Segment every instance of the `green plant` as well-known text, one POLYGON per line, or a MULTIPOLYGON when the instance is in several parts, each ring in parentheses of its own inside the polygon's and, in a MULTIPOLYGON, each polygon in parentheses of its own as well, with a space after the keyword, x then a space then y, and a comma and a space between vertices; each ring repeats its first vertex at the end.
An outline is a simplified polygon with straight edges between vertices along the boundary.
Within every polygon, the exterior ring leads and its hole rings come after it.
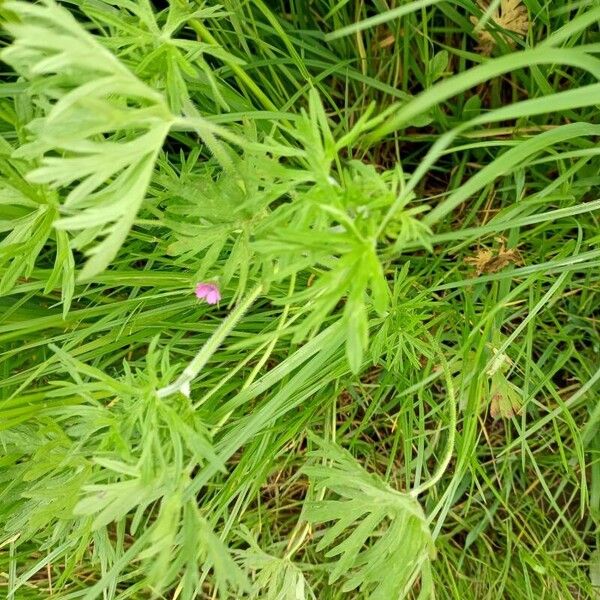
POLYGON ((517 1, 488 3, 423 0, 404 2, 125 0, 8 1, 0 4, 3 32, 0 131, 0 586, 9 599, 265 598, 293 600, 356 598, 591 598, 597 595, 600 472, 598 468, 598 300, 599 78, 597 3, 517 1), (193 294, 199 282, 219 291, 213 306, 193 294))

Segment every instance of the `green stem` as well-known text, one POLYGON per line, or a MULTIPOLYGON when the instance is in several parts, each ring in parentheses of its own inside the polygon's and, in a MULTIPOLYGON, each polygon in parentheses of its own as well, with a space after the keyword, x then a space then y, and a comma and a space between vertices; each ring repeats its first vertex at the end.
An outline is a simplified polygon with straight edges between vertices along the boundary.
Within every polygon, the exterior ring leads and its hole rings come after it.
POLYGON ((177 379, 171 384, 157 390, 157 397, 163 398, 178 392, 180 392, 189 397, 189 386, 191 382, 200 372, 225 339, 231 332, 241 318, 247 311, 259 296, 263 289, 262 284, 258 284, 254 289, 244 300, 240 302, 228 316, 222 321, 220 325, 177 379))
POLYGON ((433 476, 427 481, 415 488, 410 493, 412 496, 417 497, 428 489, 432 487, 444 476, 452 458, 455 442, 457 419, 456 399, 454 389, 451 372, 448 364, 442 352, 438 347, 434 339, 428 335, 433 348, 435 349, 439 357, 445 376, 448 399, 450 403, 450 414, 449 435, 446 449, 444 457, 433 476))

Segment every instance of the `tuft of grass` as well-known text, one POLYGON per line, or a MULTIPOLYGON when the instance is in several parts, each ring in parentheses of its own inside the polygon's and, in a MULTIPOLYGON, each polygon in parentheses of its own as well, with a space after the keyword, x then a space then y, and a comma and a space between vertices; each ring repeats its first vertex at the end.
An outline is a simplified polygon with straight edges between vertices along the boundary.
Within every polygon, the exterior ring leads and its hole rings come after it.
POLYGON ((9 600, 167 598, 368 599, 589 599, 599 594, 600 451, 598 393, 600 382, 599 91, 598 2, 416 0, 407 2, 124 0, 11 0, 1 3, 0 174, 0 586, 9 600), (219 286, 221 303, 208 306, 193 295, 199 281, 219 286))

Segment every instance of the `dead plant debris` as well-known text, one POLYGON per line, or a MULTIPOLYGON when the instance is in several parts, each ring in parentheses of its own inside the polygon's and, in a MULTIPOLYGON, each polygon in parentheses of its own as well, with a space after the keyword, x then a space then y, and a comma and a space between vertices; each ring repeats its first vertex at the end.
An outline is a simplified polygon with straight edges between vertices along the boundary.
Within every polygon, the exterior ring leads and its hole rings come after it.
POLYGON ((482 248, 478 250, 474 256, 465 259, 465 264, 474 265, 476 277, 485 274, 489 274, 498 272, 511 264, 517 265, 522 264, 522 259, 518 249, 506 249, 504 240, 500 240, 500 246, 496 251, 488 248, 482 248))
MULTIPOLYGON (((524 37, 528 31, 530 22, 528 12, 521 0, 501 0, 500 6, 492 12, 491 19, 500 27, 508 31, 524 37)), ((475 31, 479 40, 479 45, 476 49, 482 54, 487 55, 491 54, 496 44, 496 39, 491 32, 486 29, 487 25, 480 27, 480 19, 474 15, 469 18, 475 27, 475 31)), ((509 45, 514 46, 514 41, 509 34, 503 34, 502 39, 509 45)), ((478 2, 483 11, 486 11, 489 5, 483 2, 478 2)))

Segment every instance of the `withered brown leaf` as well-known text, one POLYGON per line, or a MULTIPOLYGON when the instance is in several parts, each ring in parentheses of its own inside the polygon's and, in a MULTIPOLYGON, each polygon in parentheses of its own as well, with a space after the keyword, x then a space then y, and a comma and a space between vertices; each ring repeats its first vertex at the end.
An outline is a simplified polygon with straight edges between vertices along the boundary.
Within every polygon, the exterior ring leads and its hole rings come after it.
MULTIPOLYGON (((526 7, 523 5, 522 0, 501 0, 500 7, 493 11, 491 18, 496 24, 506 30, 521 36, 525 36, 529 28, 529 16, 526 7)), ((470 20, 475 26, 479 42, 478 50, 485 55, 490 55, 495 46, 496 41, 493 35, 487 30, 478 28, 480 19, 471 15, 470 20)), ((507 44, 513 45, 513 41, 509 35, 502 35, 507 44)), ((487 8, 485 3, 478 2, 484 12, 487 8)))
POLYGON ((517 249, 505 249, 504 242, 501 242, 500 248, 495 252, 487 248, 482 248, 473 256, 465 259, 465 263, 473 265, 477 276, 487 273, 495 273, 501 270, 510 264, 521 264, 521 258, 517 249))

